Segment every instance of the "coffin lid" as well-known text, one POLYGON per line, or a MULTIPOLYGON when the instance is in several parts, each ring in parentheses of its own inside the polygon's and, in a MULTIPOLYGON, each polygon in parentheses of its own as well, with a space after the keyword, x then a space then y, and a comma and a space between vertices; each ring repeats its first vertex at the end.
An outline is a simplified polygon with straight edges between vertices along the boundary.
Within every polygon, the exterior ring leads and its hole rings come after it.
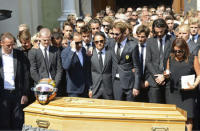
POLYGON ((176 105, 164 104, 145 103, 137 102, 118 101, 114 100, 110 100, 94 99, 88 98, 68 97, 57 97, 56 99, 52 101, 47 105, 42 105, 37 102, 37 101, 25 108, 24 111, 26 113, 34 113, 38 114, 55 116, 62 117, 73 117, 92 118, 97 119, 101 118, 116 119, 120 119, 120 120, 124 119, 145 120, 176 121, 186 121, 187 119, 187 112, 181 109, 176 107, 176 105))

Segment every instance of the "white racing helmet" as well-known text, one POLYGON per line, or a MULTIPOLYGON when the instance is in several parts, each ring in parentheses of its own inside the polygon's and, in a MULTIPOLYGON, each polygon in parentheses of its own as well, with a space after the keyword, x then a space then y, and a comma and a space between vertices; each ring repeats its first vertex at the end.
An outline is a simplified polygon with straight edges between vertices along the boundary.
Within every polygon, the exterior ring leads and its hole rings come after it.
POLYGON ((37 85, 33 88, 31 89, 34 91, 36 99, 37 99, 40 104, 44 105, 49 103, 49 101, 53 99, 56 95, 57 88, 55 88, 55 84, 54 80, 48 78, 44 78, 42 79, 41 79, 37 85))

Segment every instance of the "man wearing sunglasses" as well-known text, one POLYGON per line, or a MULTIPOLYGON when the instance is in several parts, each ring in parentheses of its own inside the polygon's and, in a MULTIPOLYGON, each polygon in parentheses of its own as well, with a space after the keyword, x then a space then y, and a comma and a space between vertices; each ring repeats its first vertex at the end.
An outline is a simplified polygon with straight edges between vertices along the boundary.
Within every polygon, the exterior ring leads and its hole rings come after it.
POLYGON ((111 50, 108 49, 110 48, 105 47, 105 44, 106 38, 103 32, 98 32, 94 35, 94 39, 95 47, 96 47, 93 51, 91 59, 91 69, 92 85, 90 86, 89 97, 101 99, 113 99, 113 95, 112 78, 112 57, 111 50))
POLYGON ((89 71, 89 60, 87 54, 86 56, 86 52, 85 48, 82 47, 82 38, 80 33, 75 32, 73 38, 73 40, 69 46, 62 51, 61 55, 62 61, 62 65, 66 72, 67 86, 67 92, 69 97, 87 97, 88 95, 88 89, 90 80, 89 71))
POLYGON ((113 63, 112 67, 113 83, 113 87, 114 99, 117 100, 135 101, 135 96, 139 95, 140 79, 140 72, 139 53, 138 46, 136 42, 127 38, 127 34, 126 32, 127 28, 127 24, 123 22, 115 22, 113 26, 113 30, 114 38, 116 42, 112 44, 112 58, 113 63))

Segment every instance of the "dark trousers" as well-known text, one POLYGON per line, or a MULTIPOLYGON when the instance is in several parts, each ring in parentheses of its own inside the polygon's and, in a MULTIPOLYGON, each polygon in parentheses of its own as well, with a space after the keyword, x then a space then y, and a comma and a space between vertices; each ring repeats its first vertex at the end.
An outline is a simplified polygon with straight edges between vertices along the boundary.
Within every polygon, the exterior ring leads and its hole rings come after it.
POLYGON ((21 130, 24 122, 24 118, 23 107, 21 104, 21 97, 19 97, 13 92, 1 91, 0 96, 0 130, 21 130))
POLYGON ((161 103, 165 104, 165 86, 158 86, 156 87, 149 87, 148 98, 149 96, 149 102, 152 103, 161 103))
POLYGON ((99 88, 96 93, 92 95, 92 98, 99 99, 105 99, 112 100, 113 99, 113 95, 112 94, 108 94, 105 89, 102 83, 101 84, 99 88))
POLYGON ((89 91, 88 88, 85 88, 83 93, 68 93, 68 97, 83 97, 88 98, 89 96, 88 95, 89 91))
POLYGON ((128 101, 135 101, 135 98, 133 97, 132 90, 134 89, 123 89, 120 85, 120 80, 118 79, 114 79, 113 84, 113 90, 114 98, 115 100, 128 101))

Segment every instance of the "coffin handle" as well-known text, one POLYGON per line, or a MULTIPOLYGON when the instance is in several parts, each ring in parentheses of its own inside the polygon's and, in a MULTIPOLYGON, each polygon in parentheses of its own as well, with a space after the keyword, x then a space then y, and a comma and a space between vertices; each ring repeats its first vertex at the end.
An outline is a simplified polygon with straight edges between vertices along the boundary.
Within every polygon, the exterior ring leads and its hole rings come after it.
POLYGON ((169 131, 169 128, 167 127, 152 127, 152 131, 169 131))
POLYGON ((50 124, 50 122, 45 120, 41 120, 37 119, 36 122, 38 126, 38 127, 43 128, 48 128, 50 124))

